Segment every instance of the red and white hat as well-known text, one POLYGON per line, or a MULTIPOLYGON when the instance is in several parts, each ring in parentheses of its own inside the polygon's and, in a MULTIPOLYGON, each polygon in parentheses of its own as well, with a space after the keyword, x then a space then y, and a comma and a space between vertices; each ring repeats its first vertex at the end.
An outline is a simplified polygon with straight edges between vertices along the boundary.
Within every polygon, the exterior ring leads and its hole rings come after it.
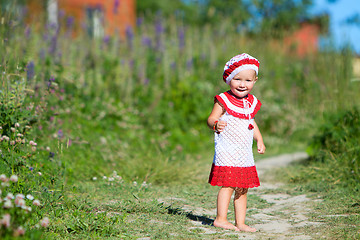
POLYGON ((250 69, 255 70, 255 71, 258 76, 258 71, 260 62, 255 58, 246 53, 244 53, 235 56, 229 60, 226 64, 224 68, 223 76, 223 80, 228 84, 230 84, 230 82, 236 74, 243 70, 250 69))

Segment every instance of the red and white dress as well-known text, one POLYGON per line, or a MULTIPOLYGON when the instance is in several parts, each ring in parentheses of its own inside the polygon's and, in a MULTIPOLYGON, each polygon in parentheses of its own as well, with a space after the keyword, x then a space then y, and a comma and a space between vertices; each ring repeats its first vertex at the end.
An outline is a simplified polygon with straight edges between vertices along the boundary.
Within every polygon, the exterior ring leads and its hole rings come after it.
POLYGON ((209 183, 214 186, 249 188, 258 187, 260 184, 255 164, 252 150, 253 138, 253 129, 254 117, 260 108, 262 103, 254 96, 249 93, 247 97, 240 99, 235 97, 228 91, 215 96, 215 101, 218 101, 226 110, 219 120, 226 121, 227 125, 221 133, 215 133, 215 152, 212 166, 209 178, 209 183))

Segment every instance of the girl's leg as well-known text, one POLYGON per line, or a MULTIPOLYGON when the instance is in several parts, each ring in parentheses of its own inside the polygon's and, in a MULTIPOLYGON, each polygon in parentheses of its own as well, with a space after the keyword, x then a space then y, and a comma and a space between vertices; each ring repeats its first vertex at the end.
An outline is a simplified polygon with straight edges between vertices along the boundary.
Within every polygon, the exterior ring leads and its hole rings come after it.
POLYGON ((228 209, 232 194, 233 194, 234 190, 234 188, 228 187, 222 187, 219 191, 217 199, 217 216, 215 220, 214 221, 214 226, 226 229, 230 229, 237 230, 237 228, 227 220, 227 215, 228 209))
POLYGON ((241 231, 250 232, 255 232, 256 230, 255 228, 249 227, 249 226, 245 224, 245 220, 247 204, 247 195, 248 189, 246 188, 236 188, 235 191, 234 203, 235 213, 235 224, 237 228, 241 231))

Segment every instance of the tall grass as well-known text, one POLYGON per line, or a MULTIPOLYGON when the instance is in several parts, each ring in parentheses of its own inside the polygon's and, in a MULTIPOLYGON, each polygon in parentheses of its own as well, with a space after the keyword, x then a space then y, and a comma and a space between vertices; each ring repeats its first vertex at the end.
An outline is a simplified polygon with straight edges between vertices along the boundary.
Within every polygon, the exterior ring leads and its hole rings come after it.
MULTIPOLYGON (((165 161, 170 158, 185 161, 187 153, 193 153, 211 145, 209 138, 211 132, 206 129, 206 119, 211 109, 213 96, 228 88, 221 80, 223 65, 230 57, 241 52, 249 52, 261 61, 259 81, 253 93, 264 103, 258 122, 270 148, 287 144, 293 141, 301 142, 309 136, 324 112, 346 108, 355 102, 344 100, 344 96, 353 99, 359 96, 359 84, 350 82, 352 53, 328 51, 300 59, 286 53, 276 41, 264 41, 260 38, 244 36, 233 31, 234 27, 226 19, 215 28, 205 25, 202 29, 184 24, 174 18, 164 19, 159 16, 152 22, 142 22, 134 29, 128 29, 124 40, 113 35, 94 39, 82 32, 73 39, 73 28, 66 17, 61 17, 59 26, 47 25, 27 26, 22 19, 16 19, 16 25, 9 21, 2 24, 2 37, 1 48, 2 66, 10 73, 16 72, 26 78, 27 89, 46 89, 52 86, 57 93, 48 99, 50 108, 46 110, 48 122, 35 123, 36 129, 41 125, 42 131, 37 132, 44 142, 62 140, 65 159, 77 157, 68 162, 67 169, 88 168, 87 173, 96 174, 91 169, 105 171, 109 167, 100 165, 116 164, 120 161, 125 173, 134 178, 139 173, 138 166, 149 161, 165 161), (61 138, 49 139, 43 135, 55 136, 59 130, 62 134, 61 138)), ((143 176, 152 175, 154 168, 149 167, 148 172, 141 170, 143 176)))
POLYGON ((257 120, 269 151, 274 153, 304 147, 322 121, 324 113, 350 108, 358 102, 350 100, 359 98, 360 91, 358 82, 350 82, 352 53, 348 51, 338 52, 330 50, 300 59, 283 50, 278 41, 245 36, 236 32, 230 21, 225 19, 215 27, 208 25, 198 27, 187 25, 174 18, 165 19, 158 15, 153 22, 142 22, 134 29, 128 29, 125 38, 106 36, 102 38, 93 38, 80 31, 74 38, 72 23, 67 17, 61 17, 59 26, 45 24, 41 15, 36 24, 30 25, 19 16, 2 11, 4 17, 0 21, 1 119, 1 158, 0 171, 9 175, 17 173, 22 180, 16 189, 23 194, 33 190, 45 205, 38 214, 39 220, 45 212, 51 211, 56 219, 68 209, 60 207, 57 202, 64 198, 64 189, 71 189, 72 183, 108 175, 115 170, 126 182, 141 181, 163 184, 190 182, 196 174, 199 160, 212 151, 212 132, 206 127, 206 120, 212 108, 214 95, 226 90, 228 86, 222 80, 222 71, 224 63, 237 53, 246 52, 257 57, 261 62, 259 79, 253 93, 264 103, 257 120), (12 145, 10 141, 17 141, 12 128, 22 134, 21 144, 12 145), (37 143, 35 150, 29 140, 37 143), (20 122, 20 128, 13 127, 20 122))

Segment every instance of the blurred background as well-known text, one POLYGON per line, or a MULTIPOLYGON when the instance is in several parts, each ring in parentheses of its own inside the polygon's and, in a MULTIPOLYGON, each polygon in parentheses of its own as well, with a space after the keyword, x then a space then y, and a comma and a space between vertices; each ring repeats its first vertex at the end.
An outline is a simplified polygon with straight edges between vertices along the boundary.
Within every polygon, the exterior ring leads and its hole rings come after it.
MULTIPOLYGON (((261 61, 259 80, 254 93, 264 104, 258 120, 265 138, 270 154, 296 150, 306 150, 323 121, 325 116, 351 110, 358 105, 360 81, 359 34, 359 4, 354 0, 327 1, 323 0, 269 0, 214 0, 182 1, 148 0, 144 1, 126 0, 18 0, 14 1, 1 1, 1 57, 3 102, 13 107, 13 112, 3 110, 3 115, 14 114, 2 120, 3 134, 8 134, 15 121, 22 121, 32 125, 32 134, 46 145, 53 145, 58 151, 59 141, 69 149, 63 153, 61 161, 81 152, 78 160, 70 163, 65 171, 71 173, 90 159, 96 158, 92 164, 85 164, 83 174, 87 176, 94 174, 100 169, 108 171, 105 163, 115 166, 122 165, 121 172, 129 178, 152 176, 154 181, 168 179, 168 169, 163 164, 164 160, 182 165, 194 157, 201 158, 204 152, 212 152, 212 134, 206 126, 206 120, 212 108, 213 96, 228 89, 221 79, 224 62, 240 52, 247 52, 261 61)), ((181 172, 173 173, 174 179, 180 178, 181 172)))
POLYGON ((311 139, 324 121, 324 116, 350 110, 358 105, 360 81, 359 37, 359 4, 354 0, 331 1, 319 0, 268 0, 214 0, 182 1, 148 0, 144 1, 126 0, 19 0, 15 1, 1 1, 1 56, 3 105, 13 106, 12 112, 3 109, 3 133, 8 135, 12 125, 18 120, 31 124, 32 134, 45 144, 59 146, 59 141, 69 149, 63 153, 61 161, 81 151, 79 158, 67 166, 70 176, 74 168, 81 167, 88 159, 97 158, 92 164, 85 164, 84 176, 95 174, 100 169, 107 171, 102 162, 118 166, 121 162, 123 169, 119 171, 130 178, 152 176, 154 181, 163 181, 169 170, 163 166, 163 161, 172 161, 177 164, 184 164, 195 156, 200 159, 203 153, 212 151, 212 133, 206 128, 206 120, 212 108, 213 96, 228 89, 221 79, 224 62, 240 52, 247 52, 261 60, 260 77, 254 93, 264 104, 258 120, 270 153, 307 149, 311 139), (146 167, 138 169, 139 163, 146 167))
POLYGON ((310 191, 325 191, 338 187, 353 192, 360 191, 360 116, 359 112, 360 82, 360 5, 358 0, 100 0, 1 0, 0 5, 0 62, 1 78, 0 101, 1 171, 8 175, 17 173, 23 182, 16 187, 22 192, 35 190, 46 199, 43 210, 56 208, 51 199, 60 199, 78 184, 110 174, 115 170, 122 181, 180 185, 196 181, 207 182, 202 178, 210 169, 213 151, 213 132, 205 125, 212 108, 214 96, 229 89, 222 79, 224 63, 237 54, 246 52, 260 60, 259 80, 252 93, 264 103, 256 119, 267 147, 267 156, 305 150, 310 156, 305 165, 288 174, 289 181, 301 184, 309 183, 310 191), (40 180, 36 172, 43 173, 40 180))

